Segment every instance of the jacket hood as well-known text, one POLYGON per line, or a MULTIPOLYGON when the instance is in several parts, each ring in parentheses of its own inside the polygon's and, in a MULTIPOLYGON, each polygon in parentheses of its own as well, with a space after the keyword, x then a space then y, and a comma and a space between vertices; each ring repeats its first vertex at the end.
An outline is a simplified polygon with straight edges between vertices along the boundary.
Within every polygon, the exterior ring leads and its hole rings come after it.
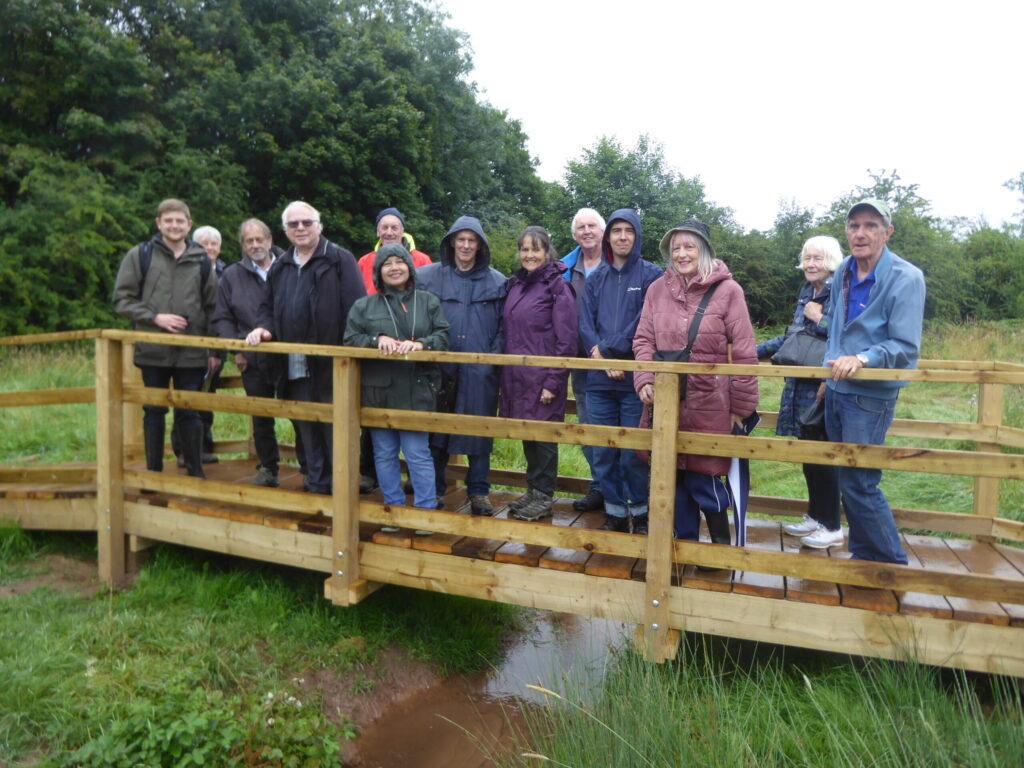
POLYGON ((481 223, 476 217, 468 216, 461 216, 455 222, 441 241, 440 250, 440 260, 442 264, 453 265, 454 259, 454 247, 453 243, 455 234, 466 229, 472 232, 481 240, 474 269, 490 267, 491 258, 488 240, 484 234, 481 223))
POLYGON ((406 288, 416 286, 416 273, 410 252, 403 246, 399 244, 389 244, 381 247, 376 253, 373 266, 373 284, 379 293, 384 293, 387 289, 381 276, 382 266, 387 259, 394 256, 400 257, 408 266, 410 276, 406 288))
POLYGON ((607 219, 607 225, 602 240, 602 253, 607 263, 612 264, 612 256, 609 241, 612 226, 617 221, 624 221, 632 226, 636 234, 633 247, 627 258, 627 265, 631 265, 640 259, 642 246, 642 230, 639 217, 635 209, 626 208, 617 210, 607 219))

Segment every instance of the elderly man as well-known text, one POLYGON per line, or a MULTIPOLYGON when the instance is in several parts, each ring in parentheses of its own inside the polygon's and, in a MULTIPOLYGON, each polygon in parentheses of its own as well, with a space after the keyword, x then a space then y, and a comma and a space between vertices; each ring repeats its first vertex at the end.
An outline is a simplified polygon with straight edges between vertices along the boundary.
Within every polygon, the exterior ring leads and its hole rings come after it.
MULTIPOLYGON (((292 247, 278 258, 268 276, 268 291, 257 314, 258 325, 245 338, 253 347, 264 341, 341 345, 348 313, 353 303, 366 292, 354 255, 323 237, 320 213, 306 202, 293 201, 282 212, 282 223, 292 247)), ((289 354, 275 362, 275 384, 285 399, 326 403, 332 402, 332 359, 300 354, 289 354)), ((332 489, 332 432, 330 423, 293 421, 298 439, 304 448, 306 469, 305 489, 313 493, 330 494, 332 489)))
POLYGON ((373 279, 373 267, 377 250, 384 245, 391 244, 403 244, 410 253, 413 259, 414 269, 432 263, 431 258, 427 254, 415 249, 415 243, 411 235, 405 232, 405 222, 404 218, 397 208, 389 207, 380 211, 375 218, 375 223, 377 240, 374 250, 359 259, 358 266, 363 277, 367 295, 372 295, 376 293, 376 289, 373 279))
MULTIPOLYGON (((167 199, 158 204, 156 221, 158 234, 128 251, 120 265, 113 294, 113 308, 120 314, 131 319, 137 331, 208 336, 208 323, 216 302, 217 278, 203 249, 187 238, 192 224, 188 206, 178 199, 167 199)), ((214 374, 221 365, 221 359, 200 348, 141 343, 135 345, 134 360, 146 387, 166 388, 172 380, 176 390, 200 391, 205 377, 214 374)), ((189 476, 204 477, 201 460, 203 425, 196 410, 175 408, 174 420, 181 437, 183 454, 189 476)), ((143 423, 147 470, 161 472, 163 465, 166 407, 145 405, 143 423)))
MULTIPOLYGON (((242 260, 226 268, 220 280, 216 307, 212 321, 213 332, 223 338, 244 339, 250 330, 258 325, 257 312, 268 291, 267 277, 276 258, 270 228, 259 219, 251 218, 242 223, 239 232, 242 260)), ((274 418, 255 415, 252 419, 255 448, 259 461, 254 486, 278 487, 279 447, 276 439, 274 418)), ((240 372, 247 395, 254 397, 273 397, 279 393, 266 355, 254 352, 235 354, 235 361, 240 372)))
MULTIPOLYGON (((581 309, 586 279, 600 265, 602 239, 606 226, 604 218, 593 208, 580 208, 571 221, 571 233, 578 246, 560 260, 570 268, 565 273, 565 279, 571 283, 575 292, 577 309, 581 309)), ((590 469, 591 480, 587 494, 572 503, 576 511, 591 511, 603 509, 604 499, 594 469, 594 446, 583 446, 582 451, 590 469)), ((577 417, 580 424, 591 424, 586 397, 586 371, 574 371, 572 375, 572 386, 575 397, 577 417)), ((590 357, 588 352, 580 343, 579 357, 590 357)))
MULTIPOLYGON (((888 250, 887 243, 894 231, 888 206, 878 199, 865 199, 854 205, 847 214, 846 233, 851 255, 844 260, 833 277, 830 301, 830 327, 825 363, 832 368, 832 378, 823 383, 819 395, 825 394, 826 428, 830 441, 882 445, 892 421, 898 393, 905 381, 864 381, 852 377, 863 368, 915 369, 920 348, 926 288, 921 270, 888 250)), ((878 469, 842 466, 838 468, 839 483, 849 525, 849 549, 854 559, 901 564, 908 564, 887 499, 878 487, 882 474, 878 469)), ((842 530, 836 533, 836 545, 842 542, 842 530)))

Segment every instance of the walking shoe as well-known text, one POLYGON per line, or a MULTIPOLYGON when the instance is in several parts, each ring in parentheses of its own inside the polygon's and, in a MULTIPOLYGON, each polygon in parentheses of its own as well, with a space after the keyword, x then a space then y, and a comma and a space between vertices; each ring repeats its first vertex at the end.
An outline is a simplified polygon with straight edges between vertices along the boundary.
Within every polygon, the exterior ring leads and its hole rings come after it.
POLYGON ((201 455, 201 464, 211 464, 219 462, 219 458, 214 454, 209 452, 203 452, 201 455))
POLYGON ((278 469, 274 468, 270 468, 260 464, 257 468, 257 476, 251 485, 265 487, 279 487, 278 469))
POLYGON ((178 468, 187 468, 187 464, 185 458, 182 454, 176 454, 176 463, 178 468))
POLYGON ((533 490, 531 498, 524 504, 511 512, 512 516, 517 519, 527 521, 536 521, 553 514, 553 501, 552 497, 538 490, 533 490))
POLYGON ((632 533, 636 535, 648 535, 648 514, 644 514, 640 515, 632 516, 632 533))
POLYGON ((628 532, 629 520, 628 516, 618 517, 606 514, 601 530, 619 532, 628 532))
POLYGON ((801 546, 817 549, 827 549, 832 546, 841 546, 844 541, 844 534, 842 528, 832 531, 823 526, 819 526, 816 531, 801 538, 801 546))
POLYGON ((423 537, 434 535, 434 531, 425 530, 421 529, 414 529, 414 535, 418 536, 423 537))
POLYGON ((783 532, 790 536, 802 537, 815 532, 819 527, 818 521, 808 515, 805 514, 799 523, 786 523, 782 525, 783 532))
POLYGON ((469 495, 470 509, 471 515, 484 516, 489 517, 493 515, 493 509, 487 495, 469 495))
POLYGON ((399 526, 383 525, 380 529, 381 532, 386 533, 398 533, 401 529, 399 526))
POLYGON ((535 494, 535 489, 529 489, 518 498, 510 503, 508 506, 510 511, 514 513, 529 503, 533 498, 535 494))
POLYGON ((591 488, 586 495, 579 499, 573 501, 572 506, 574 510, 584 512, 594 511, 603 509, 604 505, 604 499, 603 495, 599 490, 591 488))
POLYGON ((368 494, 373 492, 378 486, 377 480, 370 476, 361 474, 359 482, 359 494, 368 494))

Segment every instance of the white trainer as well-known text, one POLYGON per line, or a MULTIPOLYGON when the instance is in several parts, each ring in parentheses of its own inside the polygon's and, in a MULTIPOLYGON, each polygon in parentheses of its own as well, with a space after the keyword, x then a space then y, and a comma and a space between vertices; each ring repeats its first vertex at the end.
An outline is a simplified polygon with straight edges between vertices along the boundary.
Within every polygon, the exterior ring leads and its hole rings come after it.
POLYGON ((841 546, 844 541, 844 534, 842 528, 833 531, 828 529, 823 526, 819 526, 816 531, 801 538, 801 545, 807 547, 817 549, 827 549, 833 546, 841 546))
POLYGON ((786 523, 782 525, 782 530, 789 535, 798 537, 802 537, 815 532, 819 526, 818 521, 805 514, 800 522, 794 523, 786 523))

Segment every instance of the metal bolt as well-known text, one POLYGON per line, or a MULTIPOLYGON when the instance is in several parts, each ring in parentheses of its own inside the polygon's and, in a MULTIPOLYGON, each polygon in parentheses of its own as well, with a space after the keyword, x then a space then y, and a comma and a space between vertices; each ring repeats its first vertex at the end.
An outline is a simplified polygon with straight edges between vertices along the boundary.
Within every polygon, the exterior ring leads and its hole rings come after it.
POLYGON ((660 627, 659 626, 657 623, 655 623, 651 625, 652 630, 657 631, 658 631, 660 627))
POLYGON ((337 573, 338 576, 341 577, 344 575, 343 571, 339 570, 337 573))
POLYGON ((337 552, 337 558, 342 558, 344 555, 345 554, 341 551, 337 552))
POLYGON ((656 608, 660 606, 660 601, 656 599, 652 599, 652 606, 656 608))

